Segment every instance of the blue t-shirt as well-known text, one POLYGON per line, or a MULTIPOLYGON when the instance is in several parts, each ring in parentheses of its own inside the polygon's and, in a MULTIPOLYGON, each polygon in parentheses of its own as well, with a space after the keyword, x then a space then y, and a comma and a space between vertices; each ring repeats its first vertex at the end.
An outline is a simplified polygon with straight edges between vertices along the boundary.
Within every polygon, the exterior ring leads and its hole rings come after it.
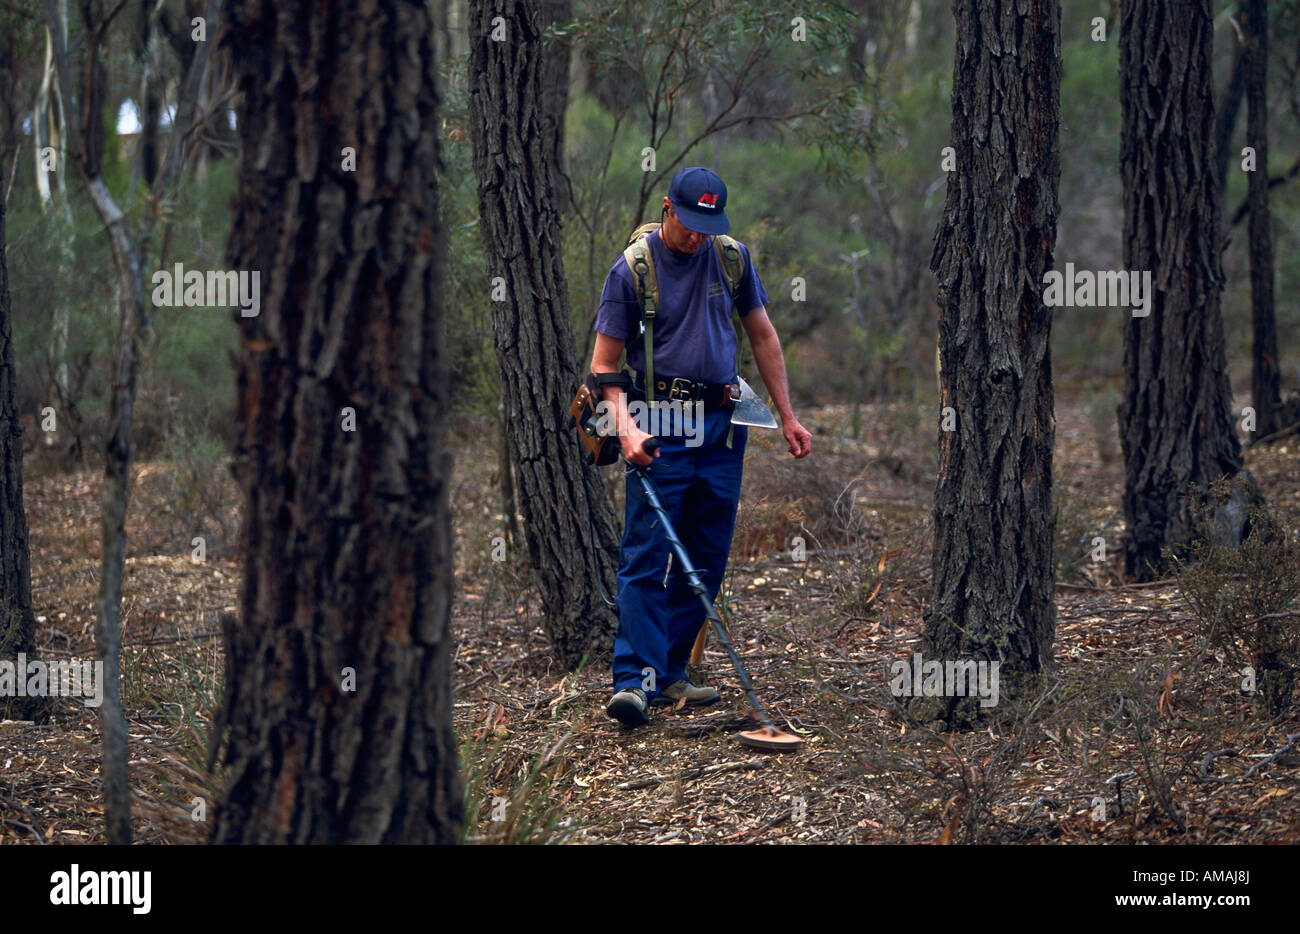
MULTIPOLYGON (((735 382, 736 336, 731 324, 732 303, 723 269, 711 238, 693 255, 685 256, 672 252, 661 242, 658 229, 645 237, 652 255, 658 286, 659 302, 653 324, 655 374, 715 384, 735 382)), ((626 341, 628 366, 644 374, 644 336, 640 330, 641 311, 637 296, 634 274, 621 254, 607 275, 596 320, 595 331, 626 341)), ((738 288, 739 314, 743 317, 755 308, 768 304, 768 297, 744 244, 739 244, 746 268, 738 288)))

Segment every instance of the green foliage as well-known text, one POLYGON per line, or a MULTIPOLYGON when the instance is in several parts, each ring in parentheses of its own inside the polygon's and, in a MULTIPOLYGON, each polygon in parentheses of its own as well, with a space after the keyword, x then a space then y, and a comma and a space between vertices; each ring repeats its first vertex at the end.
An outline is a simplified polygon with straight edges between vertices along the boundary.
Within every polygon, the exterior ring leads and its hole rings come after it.
POLYGON ((128 709, 151 708, 159 714, 171 730, 175 751, 190 768, 193 778, 202 782, 211 800, 217 800, 224 784, 221 774, 208 773, 207 764, 208 741, 211 725, 224 693, 223 672, 219 654, 219 640, 210 638, 202 641, 195 635, 177 635, 175 640, 124 651, 124 706, 128 709))
POLYGON ((200 427, 181 422, 169 424, 161 456, 167 461, 169 469, 160 481, 167 484, 166 504, 161 515, 154 516, 155 527, 167 533, 171 540, 169 544, 182 554, 190 554, 195 536, 203 536, 209 560, 234 546, 237 532, 235 523, 227 518, 231 512, 232 478, 230 474, 230 449, 225 440, 200 427))
POLYGON ((122 140, 117 130, 118 118, 118 108, 111 100, 104 100, 101 105, 101 118, 103 122, 103 145, 102 170, 105 183, 114 197, 120 201, 126 195, 129 184, 129 168, 122 155, 122 140))
MULTIPOLYGON (((494 725, 486 721, 479 730, 459 736, 457 745, 463 766, 464 814, 460 843, 507 844, 561 844, 569 841, 578 828, 572 817, 566 817, 565 802, 558 798, 559 764, 556 759, 568 736, 551 745, 549 735, 542 748, 529 759, 511 750, 493 734, 494 725)), ((493 719, 490 707, 485 719, 493 719)))
POLYGON ((1088 409, 1090 421, 1096 443, 1099 460, 1105 465, 1118 461, 1119 457, 1117 408, 1120 400, 1119 392, 1113 386, 1105 386, 1090 392, 1088 399, 1088 409))
MULTIPOLYGON (((20 411, 36 415, 47 405, 57 409, 60 447, 67 449, 74 434, 80 439, 83 457, 101 448, 106 417, 113 347, 118 329, 114 267, 100 221, 86 198, 79 177, 68 178, 72 225, 66 227, 55 212, 42 212, 34 189, 15 190, 10 210, 9 264, 14 314, 14 335, 20 411), (62 309, 68 317, 67 344, 59 354, 54 324, 54 309, 62 309), (63 400, 55 379, 61 364, 67 367, 69 395, 63 400)), ((235 329, 230 310, 162 307, 154 310, 153 327, 142 349, 135 428, 138 457, 151 457, 161 450, 172 426, 184 425, 188 431, 226 444, 233 418, 235 329)), ((203 181, 189 180, 173 208, 169 253, 161 262, 181 262, 190 268, 225 268, 224 247, 230 223, 229 203, 234 189, 234 160, 213 161, 203 181)), ((136 223, 148 206, 139 200, 121 205, 136 223)))
POLYGON ((441 212, 447 235, 447 250, 445 268, 446 355, 455 389, 452 400, 458 418, 477 422, 498 420, 501 395, 490 304, 490 286, 479 228, 477 183, 473 170, 467 94, 462 86, 454 84, 445 91, 443 117, 446 132, 442 146, 443 171, 440 177, 441 212))
POLYGON ((1213 485, 1208 498, 1192 507, 1196 537, 1188 560, 1174 558, 1179 574, 1179 585, 1210 648, 1220 653, 1224 661, 1236 668, 1248 665, 1255 670, 1259 699, 1269 714, 1277 714, 1290 707, 1297 670, 1300 666, 1300 547, 1293 532, 1271 518, 1266 507, 1257 503, 1243 507, 1250 494, 1241 477, 1213 485), (1248 515, 1247 533, 1238 546, 1233 529, 1240 511, 1248 515))
POLYGON ((1074 582, 1081 578, 1081 573, 1091 554, 1092 548, 1091 540, 1096 535, 1097 529, 1085 505, 1071 494, 1061 465, 1058 461, 1054 466, 1053 497, 1055 577, 1057 581, 1074 582))
POLYGON ((63 223, 57 209, 48 214, 41 212, 34 188, 15 189, 8 220, 10 236, 8 254, 12 305, 18 404, 22 412, 37 415, 45 405, 56 407, 60 443, 77 429, 77 421, 92 418, 106 396, 109 372, 106 364, 116 327, 112 260, 100 224, 91 209, 80 197, 80 185, 73 180, 69 185, 73 210, 71 227, 63 223), (61 355, 56 353, 54 310, 64 309, 69 322, 66 347, 61 355), (71 407, 59 398, 54 381, 59 363, 67 364, 72 392, 71 407))

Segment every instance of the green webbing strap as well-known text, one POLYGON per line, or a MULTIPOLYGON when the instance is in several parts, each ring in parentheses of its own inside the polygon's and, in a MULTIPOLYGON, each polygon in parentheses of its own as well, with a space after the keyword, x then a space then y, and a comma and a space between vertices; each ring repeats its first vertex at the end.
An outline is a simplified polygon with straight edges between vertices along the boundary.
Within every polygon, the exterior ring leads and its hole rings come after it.
MULTIPOLYGON (((714 245, 727 282, 732 303, 733 329, 736 333, 736 351, 735 364, 737 377, 740 372, 740 355, 741 327, 735 326, 740 320, 738 301, 740 285, 744 272, 744 260, 735 240, 727 235, 714 236, 714 245)), ((734 431, 734 424, 729 424, 726 446, 729 450, 733 447, 734 431)))
POLYGON ((629 267, 637 277, 638 289, 638 297, 642 310, 642 328, 644 336, 645 348, 646 392, 648 402, 653 404, 654 398, 653 365, 653 322, 657 306, 657 278, 654 270, 653 259, 643 236, 638 237, 634 233, 634 239, 625 250, 624 256, 629 267))
MULTIPOLYGON (((740 315, 738 305, 740 285, 744 272, 744 259, 735 240, 727 235, 718 235, 713 238, 715 249, 724 273, 732 303, 733 329, 736 336, 736 352, 735 361, 736 375, 740 373, 741 354, 740 350, 743 328, 740 324, 740 315)), ((730 434, 728 445, 730 448, 730 434)))
POLYGON ((644 323, 645 361, 647 399, 649 404, 653 405, 654 399, 653 352, 653 327, 654 313, 652 309, 645 314, 644 323))

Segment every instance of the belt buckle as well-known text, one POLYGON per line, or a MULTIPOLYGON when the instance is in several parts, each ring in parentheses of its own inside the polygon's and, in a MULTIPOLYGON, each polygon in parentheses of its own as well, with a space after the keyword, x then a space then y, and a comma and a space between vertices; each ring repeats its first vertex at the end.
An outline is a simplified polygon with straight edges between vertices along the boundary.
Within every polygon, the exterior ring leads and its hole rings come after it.
POLYGON ((690 401, 692 396, 693 381, 683 378, 674 378, 671 385, 669 396, 670 400, 675 400, 690 401))

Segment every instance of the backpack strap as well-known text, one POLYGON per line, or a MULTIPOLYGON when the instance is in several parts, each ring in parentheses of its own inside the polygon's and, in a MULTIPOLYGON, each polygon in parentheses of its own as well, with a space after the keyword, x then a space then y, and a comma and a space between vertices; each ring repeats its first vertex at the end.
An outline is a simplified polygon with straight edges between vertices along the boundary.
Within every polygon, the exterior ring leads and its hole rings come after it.
POLYGON ((723 234, 713 236, 714 246, 723 269, 724 276, 727 282, 729 291, 734 302, 737 298, 741 281, 745 271, 745 262, 737 241, 729 236, 723 234))
POLYGON ((653 360, 653 324, 658 302, 657 278, 651 253, 645 238, 648 233, 658 228, 659 224, 647 224, 639 227, 634 231, 624 252, 624 257, 637 282, 637 296, 642 312, 641 328, 645 343, 646 389, 648 403, 654 402, 653 360))
POLYGON ((740 287, 745 271, 745 260, 736 240, 727 235, 715 235, 712 240, 726 280, 732 303, 733 321, 733 329, 736 334, 736 374, 740 375, 741 345, 743 328, 740 324, 738 302, 740 287))

